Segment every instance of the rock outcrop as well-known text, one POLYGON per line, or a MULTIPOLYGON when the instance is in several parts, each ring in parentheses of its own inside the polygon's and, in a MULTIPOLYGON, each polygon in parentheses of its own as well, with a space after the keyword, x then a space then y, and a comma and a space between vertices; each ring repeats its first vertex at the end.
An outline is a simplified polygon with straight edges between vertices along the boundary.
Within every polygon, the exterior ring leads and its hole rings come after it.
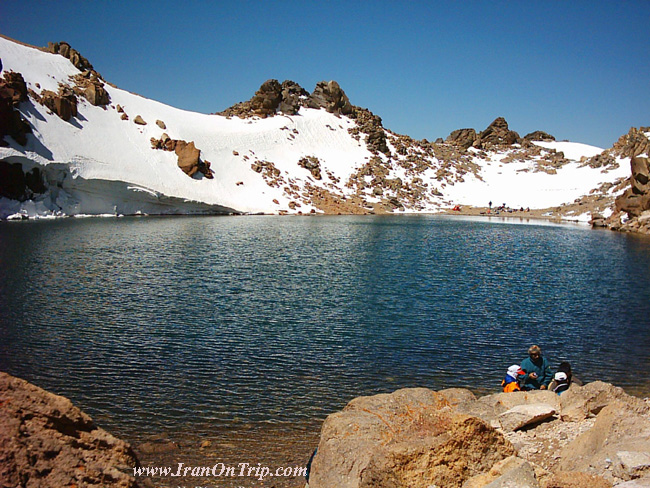
POLYGON ((60 55, 70 60, 73 65, 81 71, 95 71, 91 63, 84 57, 67 43, 62 41, 57 43, 49 42, 46 50, 51 53, 60 55))
POLYGON ((521 140, 518 133, 509 129, 507 121, 502 117, 498 117, 483 131, 478 135, 477 140, 474 145, 478 148, 486 149, 492 146, 511 145, 520 142, 521 140))
POLYGON ((322 108, 331 113, 345 115, 349 115, 353 113, 353 108, 347 96, 336 81, 330 81, 328 82, 322 81, 317 84, 306 105, 311 108, 322 108))
POLYGON ((530 133, 524 136, 524 140, 531 141, 556 141, 555 137, 543 131, 538 130, 530 133))
POLYGON ((77 99, 73 90, 69 87, 61 84, 57 93, 50 90, 43 90, 39 96, 33 94, 37 102, 41 103, 65 121, 69 121, 72 117, 76 117, 78 115, 77 104, 77 99))
POLYGON ((473 145, 477 138, 477 132, 472 128, 467 128, 463 129, 459 129, 452 132, 450 134, 446 139, 445 142, 451 144, 467 149, 473 145))
POLYGON ((615 201, 615 212, 607 219, 597 216, 592 217, 592 226, 605 227, 616 230, 650 234, 650 127, 641 127, 640 129, 632 128, 614 144, 612 148, 604 152, 601 157, 608 158, 621 157, 630 158, 630 167, 631 171, 630 184, 623 194, 617 197, 615 201))
POLYGON ((70 486, 97 487, 134 488, 138 486, 131 473, 138 462, 131 448, 128 444, 96 426, 91 418, 72 404, 68 399, 48 392, 16 377, 0 372, 0 486, 13 487, 66 487, 70 486))
POLYGON ((27 87, 22 75, 13 71, 3 72, 3 77, 0 81, 0 146, 6 146, 9 144, 4 140, 5 136, 11 136, 19 145, 25 145, 27 141, 26 134, 31 133, 31 128, 27 122, 23 119, 20 113, 16 110, 20 103, 27 100, 28 96, 27 87))
POLYGON ((342 411, 330 415, 324 422, 317 452, 313 460, 309 488, 396 487, 428 488, 432 486, 467 488, 496 487, 567 488, 605 488, 650 479, 650 401, 629 396, 621 389, 602 382, 593 382, 582 387, 574 385, 560 396, 548 391, 503 393, 476 398, 467 390, 458 389, 435 392, 421 388, 399 390, 393 393, 353 399, 342 411))
POLYGON ((193 141, 189 143, 185 141, 172 139, 164 132, 160 139, 151 138, 151 144, 153 149, 158 149, 168 151, 174 151, 177 156, 177 163, 179 168, 189 176, 192 177, 198 172, 202 173, 206 178, 211 179, 215 176, 210 168, 211 162, 202 160, 200 156, 201 152, 195 145, 193 141))
POLYGON ((370 487, 431 486, 460 487, 469 478, 487 471, 496 463, 512 455, 514 450, 501 434, 480 419, 456 413, 444 391, 436 392, 425 389, 407 389, 388 394, 357 398, 348 404, 343 411, 329 416, 323 426, 317 453, 313 461, 309 484, 311 488, 337 487, 342 488, 370 487))
MULTIPOLYGON (((509 129, 507 121, 502 117, 498 117, 483 131, 477 134, 475 130, 471 128, 460 129, 454 131, 446 138, 445 143, 450 144, 466 149, 470 147, 486 150, 503 146, 510 146, 517 143, 523 142, 518 133, 509 129)), ((553 141, 555 139, 543 132, 539 131, 528 135, 530 140, 549 140, 547 139, 533 139, 533 137, 549 136, 553 141)))

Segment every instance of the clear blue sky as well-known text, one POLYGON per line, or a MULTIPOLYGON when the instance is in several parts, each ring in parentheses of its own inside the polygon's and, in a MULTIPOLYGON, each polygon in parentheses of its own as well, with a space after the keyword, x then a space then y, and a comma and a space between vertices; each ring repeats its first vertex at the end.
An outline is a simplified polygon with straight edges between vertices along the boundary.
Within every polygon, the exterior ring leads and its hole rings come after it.
POLYGON ((60 1, 0 0, 0 33, 35 46, 65 40, 83 54, 107 80, 133 92, 183 109, 211 113, 250 98, 266 79, 295 80, 310 92, 320 80, 338 80, 353 104, 368 108, 382 118, 386 128, 418 139, 444 137, 457 128, 472 127, 482 131, 497 116, 505 116, 511 128, 523 135, 534 130, 544 130, 560 138, 607 147, 633 126, 650 126, 650 0, 491 1, 301 1, 60 1))

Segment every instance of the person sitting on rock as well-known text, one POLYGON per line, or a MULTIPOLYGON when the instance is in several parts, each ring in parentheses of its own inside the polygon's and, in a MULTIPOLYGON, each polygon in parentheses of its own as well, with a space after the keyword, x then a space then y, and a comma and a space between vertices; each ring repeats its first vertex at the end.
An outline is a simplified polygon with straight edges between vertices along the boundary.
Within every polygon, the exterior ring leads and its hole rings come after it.
POLYGON ((549 385, 549 390, 554 392, 559 395, 568 389, 570 385, 568 377, 565 372, 560 371, 555 374, 554 378, 549 385))
POLYGON ((547 390, 548 386, 553 378, 553 374, 547 360, 542 356, 541 349, 538 345, 532 345, 528 351, 529 357, 522 361, 521 367, 525 373, 523 377, 523 390, 537 390, 535 389, 547 390))
POLYGON ((521 387, 519 383, 520 379, 525 373, 520 367, 520 366, 515 364, 509 367, 505 377, 501 383, 504 392, 508 392, 521 391, 521 387))

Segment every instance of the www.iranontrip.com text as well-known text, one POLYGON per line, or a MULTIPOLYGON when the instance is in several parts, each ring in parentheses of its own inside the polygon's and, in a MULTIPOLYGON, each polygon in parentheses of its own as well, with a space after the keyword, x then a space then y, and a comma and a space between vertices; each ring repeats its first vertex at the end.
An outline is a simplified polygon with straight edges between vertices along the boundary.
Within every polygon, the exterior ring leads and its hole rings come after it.
POLYGON ((213 466, 185 466, 184 463, 180 462, 174 467, 167 466, 161 467, 156 466, 138 467, 133 468, 134 476, 161 477, 252 477, 262 481, 268 477, 289 477, 306 476, 307 472, 307 467, 280 467, 274 470, 259 463, 252 465, 249 463, 238 463, 235 465, 227 465, 222 462, 215 463, 213 466))

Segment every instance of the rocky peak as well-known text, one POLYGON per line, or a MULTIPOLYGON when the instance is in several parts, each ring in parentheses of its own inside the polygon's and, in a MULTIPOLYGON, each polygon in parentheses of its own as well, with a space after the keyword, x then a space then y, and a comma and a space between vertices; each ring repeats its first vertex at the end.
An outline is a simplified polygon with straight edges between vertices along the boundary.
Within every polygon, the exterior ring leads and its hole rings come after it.
MULTIPOLYGON (((489 149, 496 146, 510 146, 517 143, 523 142, 518 133, 509 129, 507 121, 502 117, 498 117, 483 131, 477 134, 476 129, 468 128, 453 131, 444 142, 466 149, 472 146, 479 149, 489 149)), ((530 139, 533 140, 554 140, 551 135, 538 131, 528 135, 532 137, 547 137, 552 139, 530 139)))
POLYGON ((507 121, 502 117, 498 117, 483 131, 478 135, 479 145, 478 147, 485 148, 498 145, 511 145, 520 141, 520 137, 518 133, 509 129, 507 121))

